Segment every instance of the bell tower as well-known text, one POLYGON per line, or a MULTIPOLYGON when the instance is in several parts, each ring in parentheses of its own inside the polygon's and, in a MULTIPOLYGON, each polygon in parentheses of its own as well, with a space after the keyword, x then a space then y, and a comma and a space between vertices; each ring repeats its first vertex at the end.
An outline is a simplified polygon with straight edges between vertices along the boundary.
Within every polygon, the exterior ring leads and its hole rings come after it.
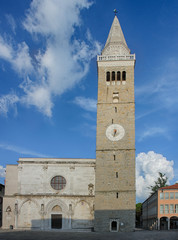
POLYGON ((97 56, 98 76, 98 92, 97 115, 96 155, 96 162, 95 207, 95 221, 94 225, 95 231, 132 231, 135 226, 135 112, 134 89, 134 78, 135 54, 131 54, 126 42, 117 16, 115 16, 104 48, 101 55, 97 56))

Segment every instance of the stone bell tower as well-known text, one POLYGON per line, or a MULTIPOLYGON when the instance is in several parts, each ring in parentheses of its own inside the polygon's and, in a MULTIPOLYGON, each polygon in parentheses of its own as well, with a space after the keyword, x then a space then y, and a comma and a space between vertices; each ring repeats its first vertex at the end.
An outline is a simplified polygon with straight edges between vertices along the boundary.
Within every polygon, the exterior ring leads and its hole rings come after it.
POLYGON ((96 178, 95 201, 95 221, 94 225, 95 231, 132 231, 135 226, 135 113, 134 90, 134 78, 135 54, 131 54, 126 42, 117 16, 115 16, 111 27, 107 41, 101 55, 97 57, 98 73, 98 93, 97 116, 96 154, 96 178))

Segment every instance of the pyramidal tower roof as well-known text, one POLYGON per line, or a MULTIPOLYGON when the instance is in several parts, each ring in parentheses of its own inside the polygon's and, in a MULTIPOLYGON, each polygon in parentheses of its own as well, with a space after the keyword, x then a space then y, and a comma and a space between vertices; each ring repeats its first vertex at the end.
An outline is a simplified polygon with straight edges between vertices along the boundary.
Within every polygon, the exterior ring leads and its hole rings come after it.
POLYGON ((115 16, 109 33, 105 46, 102 52, 102 55, 129 55, 130 53, 130 51, 125 40, 120 24, 118 19, 117 16, 115 16))

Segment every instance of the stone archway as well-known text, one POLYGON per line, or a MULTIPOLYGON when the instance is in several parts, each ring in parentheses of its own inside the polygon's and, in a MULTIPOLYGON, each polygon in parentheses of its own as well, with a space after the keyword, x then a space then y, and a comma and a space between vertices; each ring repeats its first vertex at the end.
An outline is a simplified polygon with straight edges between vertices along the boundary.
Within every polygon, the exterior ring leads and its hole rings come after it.
POLYGON ((160 220, 160 230, 168 230, 168 218, 166 217, 161 217, 160 220))
POLYGON ((19 210, 18 223, 18 228, 32 229, 35 228, 40 229, 41 225, 41 217, 39 213, 40 210, 38 205, 35 201, 28 199, 27 200, 23 202, 19 210))
POLYGON ((174 216, 170 218, 170 229, 178 229, 178 217, 176 216, 174 216))
POLYGON ((75 205, 72 218, 72 228, 77 229, 81 229, 92 228, 93 226, 93 215, 91 214, 91 210, 90 206, 86 201, 82 200, 83 201, 80 201, 75 205))
POLYGON ((70 229, 71 227, 71 220, 69 210, 66 204, 60 199, 54 199, 56 200, 52 200, 47 204, 46 209, 46 217, 45 224, 44 228, 47 229, 70 229))

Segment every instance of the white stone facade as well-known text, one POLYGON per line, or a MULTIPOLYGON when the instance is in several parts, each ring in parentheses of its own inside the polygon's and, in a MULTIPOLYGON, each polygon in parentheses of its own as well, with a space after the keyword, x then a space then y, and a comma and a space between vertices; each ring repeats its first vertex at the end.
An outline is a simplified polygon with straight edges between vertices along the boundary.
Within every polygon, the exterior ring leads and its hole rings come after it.
POLYGON ((60 229, 76 229, 91 228, 93 227, 94 195, 95 173, 95 159, 52 159, 30 158, 26 158, 22 159, 19 159, 18 165, 7 165, 6 186, 3 210, 3 228, 28 229, 43 229, 49 230, 53 228, 52 217, 61 216, 61 225, 60 229), (61 176, 65 178, 66 184, 64 188, 60 190, 56 190, 52 188, 51 183, 52 178, 56 176, 61 176))

